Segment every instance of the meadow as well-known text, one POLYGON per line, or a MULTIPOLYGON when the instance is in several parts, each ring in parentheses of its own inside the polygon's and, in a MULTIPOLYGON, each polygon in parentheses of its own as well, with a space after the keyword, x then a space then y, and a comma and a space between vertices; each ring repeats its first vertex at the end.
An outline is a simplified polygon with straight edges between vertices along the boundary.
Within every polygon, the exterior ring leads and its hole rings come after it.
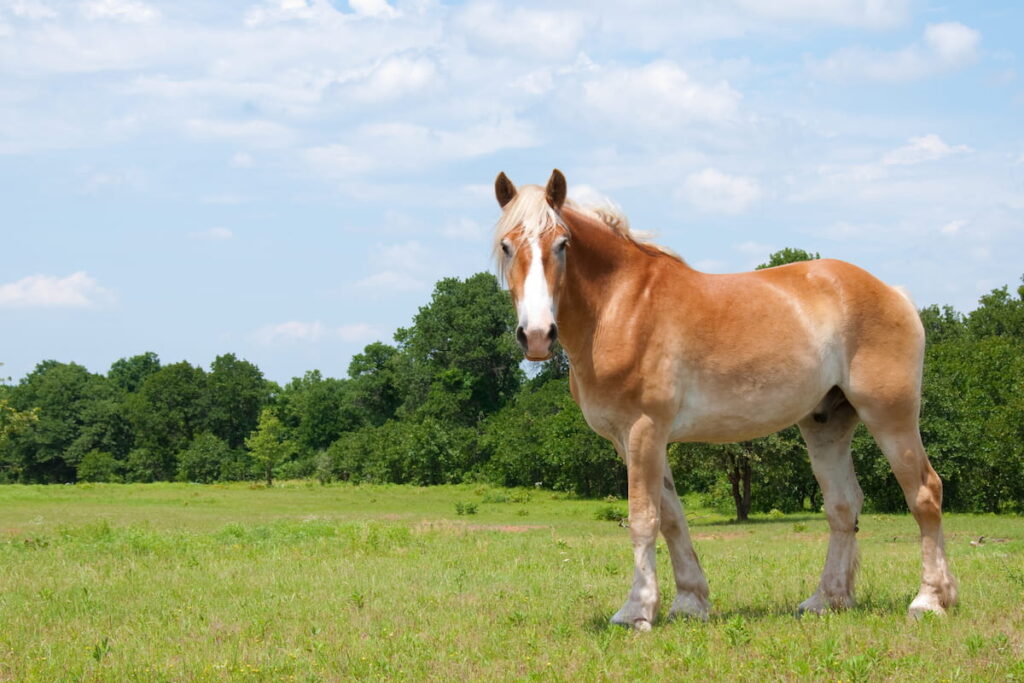
POLYGON ((708 623, 663 620, 674 589, 666 551, 658 545, 664 617, 645 635, 609 625, 607 620, 625 597, 633 570, 627 530, 616 521, 625 501, 579 499, 547 491, 469 485, 426 487, 283 482, 271 488, 240 484, 95 484, 0 487, 0 679, 18 681, 460 679, 618 680, 633 679, 1024 680, 1024 518, 1011 516, 947 515, 945 524, 952 567, 961 583, 961 603, 948 617, 909 621, 905 609, 918 588, 920 564, 916 525, 908 515, 862 515, 858 606, 844 613, 796 619, 794 607, 813 591, 826 553, 827 525, 822 514, 763 515, 739 525, 688 500, 691 529, 712 589, 713 615, 708 623))

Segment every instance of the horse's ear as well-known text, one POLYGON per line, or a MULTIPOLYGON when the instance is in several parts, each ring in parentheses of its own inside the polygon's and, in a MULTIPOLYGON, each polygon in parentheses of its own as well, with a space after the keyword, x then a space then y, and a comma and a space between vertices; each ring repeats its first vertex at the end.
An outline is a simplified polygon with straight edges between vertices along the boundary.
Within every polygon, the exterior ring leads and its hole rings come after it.
POLYGON ((506 176, 504 172, 500 172, 495 181, 495 192, 498 203, 503 208, 516 196, 517 192, 516 188, 510 179, 506 176))
POLYGON ((550 206, 557 211, 560 211, 566 199, 567 187, 565 178, 561 171, 554 169, 547 185, 546 192, 546 198, 550 206))

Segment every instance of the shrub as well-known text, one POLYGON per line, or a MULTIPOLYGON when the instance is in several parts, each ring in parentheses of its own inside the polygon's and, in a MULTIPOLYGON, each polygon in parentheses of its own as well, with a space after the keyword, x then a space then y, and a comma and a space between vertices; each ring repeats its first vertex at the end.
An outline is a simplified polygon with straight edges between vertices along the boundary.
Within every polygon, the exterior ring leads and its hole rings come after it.
POLYGON ((455 505, 456 514, 461 516, 464 515, 475 515, 478 510, 477 504, 466 502, 467 503, 457 502, 455 505))
POLYGON ((178 464, 177 479, 181 481, 188 481, 200 483, 210 483, 222 479, 224 465, 231 460, 231 449, 224 440, 209 432, 205 432, 195 435, 188 448, 178 454, 178 464))
POLYGON ((119 482, 123 481, 121 474, 124 465, 115 459, 113 455, 97 450, 93 450, 88 452, 83 456, 76 469, 76 474, 78 481, 87 482, 119 482))

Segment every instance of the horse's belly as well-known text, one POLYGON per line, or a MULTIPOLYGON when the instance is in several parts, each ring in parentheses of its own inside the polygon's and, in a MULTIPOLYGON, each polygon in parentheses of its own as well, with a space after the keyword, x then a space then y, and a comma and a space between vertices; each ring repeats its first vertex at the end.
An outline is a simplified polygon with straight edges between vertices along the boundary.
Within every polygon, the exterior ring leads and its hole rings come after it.
POLYGON ((835 383, 819 376, 808 376, 800 380, 778 385, 755 388, 749 385, 738 387, 719 387, 705 384, 688 387, 673 425, 671 437, 672 441, 729 442, 742 441, 767 435, 789 426, 808 415, 835 383))

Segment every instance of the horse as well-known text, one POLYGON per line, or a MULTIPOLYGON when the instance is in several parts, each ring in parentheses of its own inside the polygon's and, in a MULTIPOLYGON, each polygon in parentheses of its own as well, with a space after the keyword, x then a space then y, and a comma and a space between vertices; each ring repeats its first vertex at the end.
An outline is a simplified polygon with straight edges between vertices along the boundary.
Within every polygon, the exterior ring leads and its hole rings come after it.
POLYGON ((529 361, 550 359, 557 339, 570 360, 570 390, 591 429, 611 441, 627 468, 628 517, 635 572, 626 601, 610 621, 646 632, 660 613, 655 551, 659 530, 667 542, 677 590, 668 617, 709 618, 709 585, 697 557, 667 459, 669 442, 735 442, 764 436, 796 423, 807 445, 813 472, 822 490, 830 537, 824 568, 816 591, 798 606, 798 615, 851 607, 858 560, 856 535, 863 496, 855 475, 850 446, 855 427, 863 421, 889 461, 920 530, 923 572, 919 591, 908 607, 910 616, 944 612, 957 601, 958 586, 947 564, 941 518, 942 482, 928 460, 918 428, 925 335, 917 311, 907 295, 852 264, 823 258, 746 273, 706 274, 691 268, 682 258, 634 233, 623 215, 613 209, 588 209, 568 199, 565 176, 556 168, 545 186, 515 186, 503 172, 496 177, 495 193, 502 212, 495 229, 494 252, 498 271, 511 293, 517 317, 515 337, 529 361))

